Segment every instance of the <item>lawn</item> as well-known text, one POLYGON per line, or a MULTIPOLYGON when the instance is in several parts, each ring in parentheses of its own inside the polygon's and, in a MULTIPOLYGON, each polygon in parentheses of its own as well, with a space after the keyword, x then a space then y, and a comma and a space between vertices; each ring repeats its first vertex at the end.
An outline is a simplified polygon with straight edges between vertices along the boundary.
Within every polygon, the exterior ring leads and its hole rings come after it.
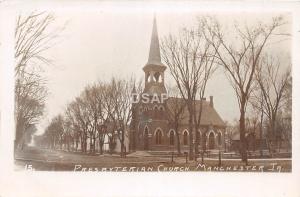
POLYGON ((122 158, 118 155, 91 155, 75 153, 71 153, 62 151, 44 150, 29 150, 16 153, 16 158, 15 163, 18 170, 22 169, 48 171, 77 171, 85 172, 89 171, 106 172, 144 172, 154 171, 163 172, 170 171, 174 172, 187 171, 223 172, 291 172, 291 159, 250 159, 247 166, 238 159, 223 159, 220 166, 218 159, 205 158, 203 164, 199 158, 198 161, 188 161, 186 164, 186 159, 183 157, 175 157, 173 161, 169 158, 154 156, 127 156, 126 158, 122 158))

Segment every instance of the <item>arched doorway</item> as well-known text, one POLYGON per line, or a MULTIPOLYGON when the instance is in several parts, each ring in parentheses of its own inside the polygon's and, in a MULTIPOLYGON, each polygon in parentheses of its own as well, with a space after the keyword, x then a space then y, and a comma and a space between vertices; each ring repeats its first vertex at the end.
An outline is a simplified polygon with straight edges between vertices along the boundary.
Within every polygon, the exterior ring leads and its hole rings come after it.
POLYGON ((183 145, 188 145, 188 132, 186 131, 184 131, 183 136, 183 145))
POLYGON ((210 132, 208 142, 209 144, 208 145, 209 149, 214 149, 215 147, 215 137, 213 132, 210 132))
POLYGON ((174 140, 175 132, 172 130, 171 129, 169 136, 170 134, 170 145, 174 145, 174 140))
POLYGON ((144 131, 144 150, 148 150, 149 148, 148 136, 149 134, 148 127, 146 127, 144 131))
POLYGON ((156 136, 156 144, 158 145, 162 144, 162 131, 159 129, 158 129, 155 134, 156 134, 155 138, 156 136))

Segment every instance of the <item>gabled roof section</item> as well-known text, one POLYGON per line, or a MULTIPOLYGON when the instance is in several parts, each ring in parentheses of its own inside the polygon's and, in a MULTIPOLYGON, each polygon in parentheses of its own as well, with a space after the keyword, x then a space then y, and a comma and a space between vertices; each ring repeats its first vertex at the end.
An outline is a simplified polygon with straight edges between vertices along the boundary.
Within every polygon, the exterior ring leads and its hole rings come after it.
MULTIPOLYGON (((207 126, 211 125, 216 126, 225 127, 225 123, 224 122, 217 112, 214 107, 210 106, 210 105, 209 101, 207 101, 203 100, 202 109, 202 113, 200 123, 200 125, 205 126, 207 126)), ((178 98, 170 97, 169 98, 167 101, 167 108, 171 110, 177 107, 173 106, 173 105, 177 103, 177 104, 184 103, 184 101, 182 98, 178 98), (176 99, 177 99, 177 101, 173 100, 176 99)), ((189 124, 189 113, 187 107, 185 107, 180 124, 189 124)), ((196 102, 196 110, 198 113, 200 106, 201 102, 202 101, 198 100, 196 102)))

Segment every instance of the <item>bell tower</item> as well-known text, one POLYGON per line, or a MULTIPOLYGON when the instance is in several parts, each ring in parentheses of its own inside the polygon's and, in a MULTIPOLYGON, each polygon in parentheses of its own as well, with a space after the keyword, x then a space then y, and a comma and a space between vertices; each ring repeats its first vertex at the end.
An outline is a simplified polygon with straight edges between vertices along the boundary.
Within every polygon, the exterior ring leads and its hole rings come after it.
POLYGON ((144 67, 143 66, 143 70, 145 74, 145 84, 144 93, 151 95, 155 94, 160 95, 163 93, 166 93, 166 89, 164 83, 164 71, 166 70, 166 66, 162 64, 161 60, 160 51, 159 41, 157 29, 156 19, 154 16, 153 24, 151 40, 148 61, 144 67))
MULTIPOLYGON (((157 29, 156 19, 154 16, 149 54, 147 63, 143 68, 145 75, 145 84, 143 92, 139 96, 139 102, 133 105, 134 110, 133 111, 131 126, 131 150, 154 150, 162 145, 163 141, 163 136, 167 136, 166 130, 167 132, 168 123, 166 113, 166 104, 165 100, 167 93, 164 82, 164 73, 167 67, 161 62, 160 50, 158 34, 157 29), (150 99, 143 100, 144 96, 150 99)), ((133 90, 134 94, 136 91, 134 88, 133 90)))

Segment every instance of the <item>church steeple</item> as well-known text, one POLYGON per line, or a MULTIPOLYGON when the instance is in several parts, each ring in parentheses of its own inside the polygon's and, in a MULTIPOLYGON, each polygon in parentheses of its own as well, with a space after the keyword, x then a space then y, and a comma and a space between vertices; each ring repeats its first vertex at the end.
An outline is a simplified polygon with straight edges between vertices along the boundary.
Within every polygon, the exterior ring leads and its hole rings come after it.
POLYGON ((161 65, 162 64, 161 61, 160 50, 158 34, 157 30, 156 17, 154 17, 153 22, 152 34, 151 39, 149 55, 147 64, 157 65, 161 65))
POLYGON ((158 33, 157 28, 156 18, 154 15, 153 24, 150 47, 148 61, 146 65, 145 65, 143 69, 145 73, 145 87, 144 92, 146 92, 150 94, 157 94, 166 93, 166 90, 164 84, 164 72, 166 68, 161 61, 160 49, 158 33))

